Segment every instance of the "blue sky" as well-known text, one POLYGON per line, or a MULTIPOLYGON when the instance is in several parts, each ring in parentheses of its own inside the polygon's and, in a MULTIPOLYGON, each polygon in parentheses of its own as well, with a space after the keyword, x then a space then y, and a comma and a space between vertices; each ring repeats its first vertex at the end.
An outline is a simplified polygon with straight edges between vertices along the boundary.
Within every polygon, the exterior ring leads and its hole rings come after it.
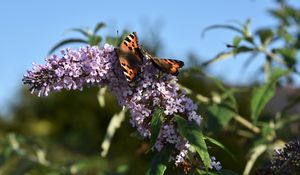
MULTIPOLYGON (((59 41, 63 39, 75 36, 73 33, 64 33, 68 29, 78 27, 88 27, 92 28, 98 22, 102 21, 106 23, 107 27, 99 33, 105 35, 115 35, 117 30, 121 31, 125 28, 138 32, 140 40, 144 37, 148 39, 147 34, 148 28, 157 30, 162 41, 163 39, 164 51, 160 56, 171 57, 184 60, 188 53, 193 52, 202 57, 209 59, 216 55, 218 52, 226 50, 225 45, 231 41, 234 33, 229 31, 215 30, 207 33, 205 38, 201 38, 201 32, 205 27, 215 24, 225 24, 235 20, 243 22, 248 18, 252 18, 252 23, 251 28, 254 29, 258 27, 269 26, 276 23, 265 10, 275 6, 274 2, 270 0, 258 1, 260 0, 217 0, 201 1, 197 0, 181 1, 161 1, 157 0, 147 1, 136 0, 130 1, 112 1, 90 0, 79 1, 63 0, 30 0, 22 1, 12 0, 0 1, 0 20, 1 24, 0 31, 0 58, 1 62, 0 67, 0 112, 6 109, 7 105, 15 101, 18 95, 18 90, 22 84, 21 79, 26 70, 31 68, 31 62, 44 63, 44 58, 52 46, 59 41)), ((236 84, 246 83, 251 76, 246 75, 241 79, 237 67, 241 65, 243 61, 235 58, 212 66, 210 70, 212 75, 221 76, 228 82, 236 84)), ((258 60, 250 67, 260 64, 258 60)))

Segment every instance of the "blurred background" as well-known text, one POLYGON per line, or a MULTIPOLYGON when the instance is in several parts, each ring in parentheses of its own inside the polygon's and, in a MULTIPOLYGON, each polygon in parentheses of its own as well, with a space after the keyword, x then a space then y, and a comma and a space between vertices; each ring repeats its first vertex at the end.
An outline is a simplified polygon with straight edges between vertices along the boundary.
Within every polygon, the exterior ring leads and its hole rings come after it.
MULTIPOLYGON (((0 174, 144 174, 153 154, 147 152, 148 144, 147 140, 141 140, 133 136, 134 130, 128 121, 130 116, 126 113, 126 118, 114 135, 107 157, 100 157, 101 145, 111 118, 121 109, 112 93, 101 93, 106 105, 99 103, 99 87, 87 88, 83 91, 65 91, 51 94, 47 97, 40 97, 30 94, 28 87, 22 85, 22 77, 33 63, 44 64, 44 59, 54 47, 53 53, 59 53, 60 49, 70 47, 75 49, 86 44, 80 40, 68 40, 80 38, 90 44, 103 45, 108 37, 119 37, 125 31, 129 32, 136 31, 142 44, 157 56, 184 60, 185 66, 179 77, 179 82, 191 92, 191 97, 199 104, 199 111, 205 122, 203 127, 207 134, 219 139, 236 157, 237 161, 231 163, 233 159, 221 150, 211 148, 213 153, 226 169, 242 173, 249 157, 249 151, 257 142, 258 135, 254 135, 241 131, 237 121, 223 120, 212 116, 213 112, 206 110, 213 105, 205 102, 205 98, 213 99, 217 91, 221 95, 220 86, 236 90, 234 96, 237 102, 238 114, 249 119, 252 87, 266 82, 263 68, 265 64, 265 54, 258 54, 251 58, 253 50, 242 54, 236 53, 227 59, 220 61, 210 64, 212 59, 219 60, 220 53, 230 53, 235 46, 234 38, 238 33, 228 25, 243 28, 247 20, 252 20, 248 28, 253 34, 254 41, 260 40, 256 37, 256 31, 263 29, 277 30, 289 16, 281 16, 273 12, 282 10, 286 5, 295 10, 297 19, 294 26, 288 30, 293 38, 299 42, 300 10, 300 4, 295 1, 268 1, 246 0, 219 1, 215 0, 205 1, 142 1, 98 1, 94 0, 80 1, 65 0, 39 1, 35 0, 21 1, 0 1, 0 36, 1 40, 0 89, 0 174), (93 43, 79 31, 93 31, 95 26, 100 23, 106 24, 94 34, 102 38, 99 42, 93 43)), ((262 121, 271 121, 289 102, 289 97, 297 96, 300 80, 296 71, 278 84, 274 96, 262 112, 262 121)), ((299 121, 295 119, 276 134, 281 141, 287 141, 299 138, 299 121)), ((288 111, 289 115, 296 116, 300 113, 296 100, 288 111)), ((255 167, 260 167, 269 160, 267 154, 255 162, 255 167)), ((274 43, 273 47, 283 47, 285 40, 274 43)), ((295 57, 298 58, 299 45, 295 44, 295 57)), ((296 69, 299 65, 296 60, 291 67, 296 69)), ((170 174, 176 170, 170 169, 170 174)))

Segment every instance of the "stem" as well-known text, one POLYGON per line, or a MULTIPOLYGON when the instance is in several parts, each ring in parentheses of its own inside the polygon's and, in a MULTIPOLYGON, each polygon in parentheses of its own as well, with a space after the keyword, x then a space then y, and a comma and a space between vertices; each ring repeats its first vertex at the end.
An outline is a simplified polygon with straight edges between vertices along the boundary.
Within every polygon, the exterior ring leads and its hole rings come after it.
POLYGON ((265 79, 267 82, 269 80, 271 73, 271 64, 270 66, 271 63, 268 57, 267 58, 267 59, 264 65, 265 79))
POLYGON ((249 160, 248 161, 244 170, 243 175, 249 175, 252 168, 258 157, 264 153, 267 149, 267 146, 265 145, 260 145, 258 146, 257 146, 251 151, 251 155, 249 160))
MULTIPOLYGON (((250 122, 244 118, 237 114, 233 117, 238 123, 239 123, 252 131, 257 134, 258 134, 262 131, 257 127, 255 126, 250 122)), ((209 98, 199 94, 196 94, 197 101, 198 99, 199 101, 204 103, 207 104, 211 101, 210 100, 209 98)), ((184 89, 187 93, 187 94, 191 94, 194 92, 188 88, 181 85, 180 84, 180 88, 184 89)))
POLYGON ((268 52, 265 48, 261 47, 260 47, 258 48, 257 49, 257 50, 265 54, 272 59, 280 64, 284 66, 288 66, 286 64, 282 59, 282 58, 271 52, 268 52))
POLYGON ((259 128, 255 126, 250 122, 244 118, 237 114, 233 117, 237 122, 238 122, 255 133, 258 134, 261 132, 260 128, 259 128))

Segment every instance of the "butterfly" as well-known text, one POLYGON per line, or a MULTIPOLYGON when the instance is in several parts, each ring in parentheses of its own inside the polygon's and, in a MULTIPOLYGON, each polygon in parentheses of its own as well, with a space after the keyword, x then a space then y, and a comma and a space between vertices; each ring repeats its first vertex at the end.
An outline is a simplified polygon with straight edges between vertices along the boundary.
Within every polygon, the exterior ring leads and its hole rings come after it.
POLYGON ((184 66, 184 62, 179 60, 163 58, 155 57, 153 56, 144 49, 145 48, 140 47, 140 49, 142 53, 146 58, 151 60, 154 66, 163 72, 173 75, 178 75, 179 71, 179 69, 183 67, 184 66))
POLYGON ((139 68, 143 61, 143 56, 139 49, 138 40, 137 36, 135 32, 132 32, 123 40, 118 51, 118 55, 120 64, 122 68, 124 74, 128 82, 132 82, 135 78, 139 72, 139 68))
POLYGON ((172 75, 177 75, 180 68, 183 67, 184 63, 183 61, 172 59, 168 59, 155 57, 150 54, 143 48, 138 45, 138 40, 136 32, 132 32, 123 40, 121 44, 118 52, 119 60, 121 66, 123 70, 123 74, 124 74, 128 82, 132 82, 140 72, 140 66, 143 62, 144 57, 152 61, 153 65, 163 72, 168 73, 172 75))

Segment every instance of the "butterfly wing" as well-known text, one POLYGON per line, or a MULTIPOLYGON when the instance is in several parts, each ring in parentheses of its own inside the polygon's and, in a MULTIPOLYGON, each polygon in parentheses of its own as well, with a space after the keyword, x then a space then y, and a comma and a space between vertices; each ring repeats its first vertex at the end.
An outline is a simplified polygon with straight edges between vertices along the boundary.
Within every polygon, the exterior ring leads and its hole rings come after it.
POLYGON ((156 67, 162 71, 166 73, 168 73, 172 75, 178 75, 178 72, 180 68, 184 66, 184 62, 179 60, 171 59, 161 58, 155 57, 148 53, 144 48, 140 48, 141 53, 148 59, 150 59, 155 67, 156 67))
POLYGON ((179 71, 180 68, 183 67, 184 63, 183 61, 172 59, 161 58, 155 57, 151 57, 151 61, 153 62, 154 66, 161 70, 162 71, 166 73, 168 73, 172 75, 178 75, 179 71))
POLYGON ((132 82, 135 78, 139 71, 139 66, 142 62, 142 59, 143 57, 139 49, 137 36, 135 32, 134 32, 130 34, 122 41, 118 54, 120 64, 123 70, 124 75, 125 75, 128 82, 132 82))

